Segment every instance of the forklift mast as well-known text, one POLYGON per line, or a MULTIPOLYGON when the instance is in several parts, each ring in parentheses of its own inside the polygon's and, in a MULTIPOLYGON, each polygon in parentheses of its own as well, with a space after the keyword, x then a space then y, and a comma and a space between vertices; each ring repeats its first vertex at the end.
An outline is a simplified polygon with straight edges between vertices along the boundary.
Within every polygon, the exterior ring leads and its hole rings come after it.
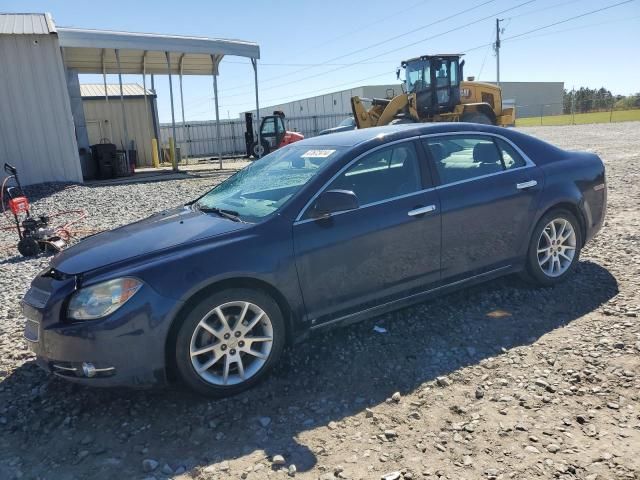
POLYGON ((245 131, 245 143, 246 147, 247 157, 251 157, 252 153, 252 146, 254 142, 253 116, 252 112, 245 112, 245 122, 246 126, 245 131))

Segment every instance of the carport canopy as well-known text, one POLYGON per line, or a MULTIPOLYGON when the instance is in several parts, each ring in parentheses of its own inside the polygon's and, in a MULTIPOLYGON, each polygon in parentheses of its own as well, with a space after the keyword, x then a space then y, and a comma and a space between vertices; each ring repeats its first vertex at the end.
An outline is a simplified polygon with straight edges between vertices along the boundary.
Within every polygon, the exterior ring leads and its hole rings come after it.
MULTIPOLYGON (((180 75, 180 92, 182 101, 182 75, 213 75, 213 81, 218 143, 218 155, 222 166, 220 143, 217 80, 220 62, 226 55, 250 58, 254 70, 255 92, 257 119, 259 126, 259 115, 257 61, 260 57, 260 49, 257 43, 239 40, 215 39, 203 37, 170 35, 56 27, 65 67, 75 69, 78 73, 97 74, 118 74, 122 86, 122 74, 142 74, 144 80, 147 74, 160 74, 169 75, 172 118, 175 140, 175 119, 171 75, 175 74, 180 75)), ((174 169, 178 169, 174 153, 174 169)), ((124 123, 126 131, 126 118, 124 123)))
POLYGON ((65 65, 81 73, 168 74, 166 52, 170 54, 171 74, 181 74, 180 63, 182 61, 182 73, 186 75, 217 75, 219 63, 225 55, 245 57, 255 60, 260 58, 259 44, 240 40, 214 39, 203 37, 181 36, 57 27, 59 41, 63 51, 65 65), (120 69, 118 65, 114 50, 120 51, 120 69))

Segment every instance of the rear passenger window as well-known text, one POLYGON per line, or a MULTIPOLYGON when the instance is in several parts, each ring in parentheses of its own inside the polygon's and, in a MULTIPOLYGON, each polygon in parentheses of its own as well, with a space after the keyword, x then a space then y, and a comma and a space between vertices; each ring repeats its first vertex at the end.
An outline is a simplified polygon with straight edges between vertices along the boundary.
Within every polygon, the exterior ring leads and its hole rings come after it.
POLYGON ((496 141, 501 153, 505 168, 508 169, 522 167, 526 165, 526 161, 522 157, 509 143, 499 138, 496 138, 496 141))
POLYGON ((441 184, 448 184, 467 180, 503 171, 500 151, 491 138, 475 135, 456 135, 443 137, 433 137, 423 140, 425 146, 430 152, 439 175, 441 184))
POLYGON ((421 179, 416 150, 412 141, 395 146, 379 150, 364 156, 357 161, 331 183, 325 190, 340 189, 353 191, 356 195, 361 206, 421 190, 421 179))

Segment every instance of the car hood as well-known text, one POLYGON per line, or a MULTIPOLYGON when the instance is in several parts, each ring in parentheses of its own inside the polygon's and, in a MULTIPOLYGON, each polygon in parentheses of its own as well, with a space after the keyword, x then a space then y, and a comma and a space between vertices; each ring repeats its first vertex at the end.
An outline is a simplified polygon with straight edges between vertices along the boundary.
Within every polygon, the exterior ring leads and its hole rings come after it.
POLYGON ((203 213, 187 205, 157 213, 145 219, 113 230, 100 233, 85 239, 55 256, 51 263, 51 267, 67 274, 79 274, 137 257, 151 254, 186 243, 224 234, 248 227, 249 224, 237 222, 209 213, 203 213))

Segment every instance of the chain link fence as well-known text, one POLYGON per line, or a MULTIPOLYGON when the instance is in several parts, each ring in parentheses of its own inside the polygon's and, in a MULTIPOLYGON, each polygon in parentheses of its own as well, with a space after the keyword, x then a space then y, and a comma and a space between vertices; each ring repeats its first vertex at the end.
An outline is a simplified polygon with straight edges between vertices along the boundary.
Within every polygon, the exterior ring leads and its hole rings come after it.
POLYGON ((640 121, 640 107, 622 105, 614 98, 607 99, 597 98, 589 98, 574 102, 554 103, 546 104, 516 105, 516 126, 537 126, 570 125, 594 123, 605 123, 631 121, 640 121))

